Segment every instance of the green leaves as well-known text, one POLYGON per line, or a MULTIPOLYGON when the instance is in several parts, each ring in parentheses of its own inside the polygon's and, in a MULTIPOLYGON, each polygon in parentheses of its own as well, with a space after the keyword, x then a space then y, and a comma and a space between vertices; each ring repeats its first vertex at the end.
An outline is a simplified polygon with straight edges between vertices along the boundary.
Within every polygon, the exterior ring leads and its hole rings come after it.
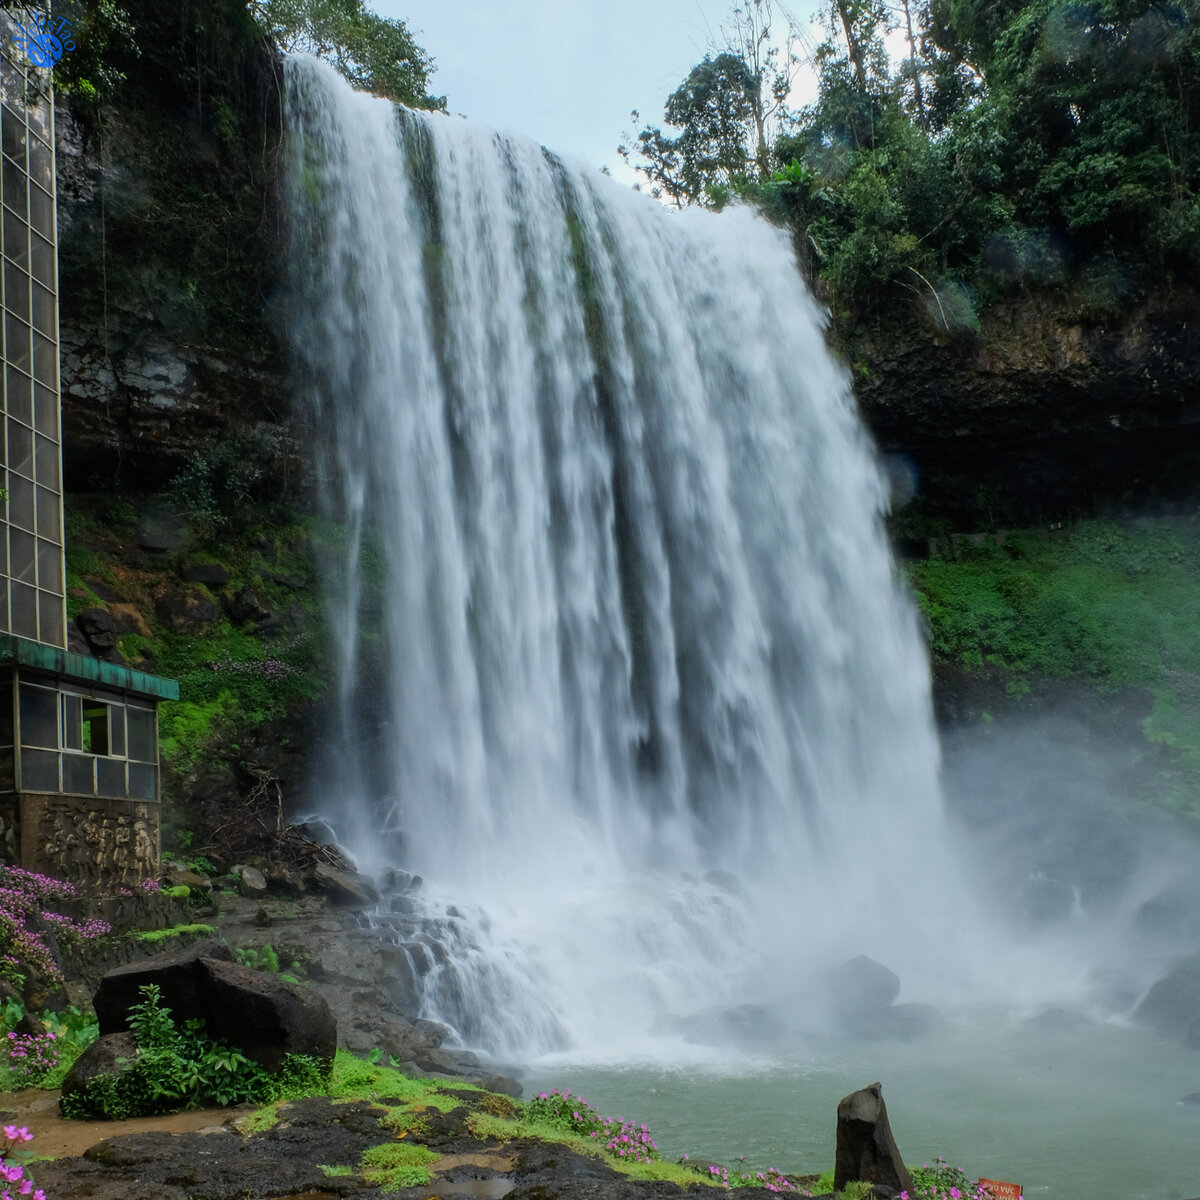
POLYGON ((414 40, 403 21, 379 16, 360 0, 251 0, 250 9, 259 25, 286 51, 309 53, 328 60, 355 87, 416 108, 445 110, 445 97, 432 97, 427 90, 435 62, 414 40))

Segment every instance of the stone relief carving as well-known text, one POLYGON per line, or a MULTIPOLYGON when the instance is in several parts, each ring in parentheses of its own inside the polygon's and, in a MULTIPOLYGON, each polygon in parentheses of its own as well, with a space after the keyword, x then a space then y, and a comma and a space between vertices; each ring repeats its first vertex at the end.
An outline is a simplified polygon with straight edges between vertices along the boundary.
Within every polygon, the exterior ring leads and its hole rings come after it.
MULTIPOLYGON (((31 836, 22 839, 26 868, 70 880, 86 890, 130 888, 158 875, 158 806, 144 802, 87 800, 41 795, 22 797, 23 818, 31 836)), ((5 831, 0 827, 0 847, 5 831)))

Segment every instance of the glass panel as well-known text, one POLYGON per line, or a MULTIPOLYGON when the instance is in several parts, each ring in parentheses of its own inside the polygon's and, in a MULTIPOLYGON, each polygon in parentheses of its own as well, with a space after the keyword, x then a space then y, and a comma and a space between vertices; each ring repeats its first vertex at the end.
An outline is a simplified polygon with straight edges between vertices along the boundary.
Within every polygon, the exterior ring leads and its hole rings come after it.
MULTIPOLYGON (((11 631, 9 619, 8 588, 0 586, 0 631, 6 632, 11 631)), ((0 538, 0 543, 6 543, 6 539, 0 538)), ((6 555, 0 557, 6 557, 6 555)))
POLYGON ((11 677, 9 672, 4 672, 4 677, 0 679, 0 746, 11 745, 13 741, 13 730, 11 692, 11 677))
POLYGON ((97 794, 106 796, 125 797, 125 762, 121 759, 95 759, 96 766, 97 794))
POLYGON ((116 704, 109 707, 109 756, 125 756, 125 737, 126 733, 125 710, 122 705, 116 704))
POLYGON ((3 162, 3 179, 2 192, 4 204, 16 214, 22 218, 27 214, 27 177, 25 172, 10 162, 3 162))
POLYGON ((48 239, 54 239, 54 207, 52 198, 48 193, 35 185, 29 188, 30 217, 32 228, 48 239))
POLYGON ((12 418, 7 420, 8 434, 8 468, 31 478, 33 474, 33 432, 12 418))
POLYGON ((65 646, 65 632, 62 590, 57 593, 47 591, 38 591, 38 599, 40 636, 43 641, 58 647, 65 646))
POLYGON ((90 755, 69 753, 62 756, 63 779, 63 790, 70 793, 89 795, 94 793, 94 760, 90 755))
POLYGON ((59 451, 58 444, 52 439, 39 434, 36 439, 36 449, 37 481, 41 484, 57 489, 58 483, 58 473, 59 451))
POLYGON ((78 751, 82 749, 82 700, 80 696, 72 694, 63 694, 61 698, 63 735, 62 744, 65 749, 78 751))
POLYGON ((31 360, 30 337, 30 328, 10 313, 5 315, 6 342, 5 347, 6 361, 29 373, 31 360))
POLYGON ((148 764, 130 762, 128 766, 129 786, 129 798, 156 800, 156 768, 148 764))
POLYGON ((36 562, 35 555, 35 540, 33 536, 21 530, 9 527, 10 562, 10 578, 26 583, 36 582, 35 571, 36 562))
POLYGON ((5 372, 6 390, 6 408, 9 415, 16 417, 27 424, 32 424, 32 384, 27 375, 9 366, 5 372))
POLYGON ((31 142, 29 148, 29 162, 28 169, 35 184, 39 185, 48 192, 53 193, 53 158, 47 145, 39 139, 35 138, 31 142))
POLYGON ((6 262, 4 266, 4 297, 5 307, 14 312, 24 320, 29 320, 29 299, 30 279, 24 269, 11 262, 6 262))
POLYGON ((56 792, 60 790, 59 786, 58 771, 59 756, 57 752, 21 749, 22 787, 23 791, 41 791, 56 792))
POLYGON ((37 594, 33 586, 13 581, 10 585, 10 629, 13 634, 33 640, 37 640, 37 594))
POLYGON ((2 141, 4 153, 13 158, 20 165, 24 167, 27 137, 23 115, 6 105, 0 115, 0 137, 2 141))
MULTIPOLYGON (((40 100, 35 104, 30 105, 27 109, 27 118, 30 131, 39 136, 46 142, 50 142, 50 117, 49 106, 44 100, 40 100)), ((31 75, 31 84, 34 77, 31 75)))
POLYGON ((27 267, 29 263, 28 229, 24 221, 12 213, 4 211, 2 223, 3 245, 4 254, 22 267, 27 267))
POLYGON ((37 500, 37 532, 43 537, 61 543, 60 529, 61 523, 60 501, 57 493, 50 491, 44 487, 39 486, 36 490, 37 500))
POLYGON ((55 256, 53 246, 43 238, 32 232, 30 236, 30 243, 32 255, 32 273, 35 279, 43 283, 49 288, 53 289, 55 285, 55 256))
POLYGON ((52 388, 57 385, 58 371, 58 350, 55 343, 41 334, 34 334, 34 368, 33 373, 36 380, 52 388))
POLYGON ((40 383, 34 386, 34 427, 40 433, 55 440, 58 435, 58 415, 59 407, 57 391, 40 383))
MULTIPOLYGON (((34 484, 24 477, 9 473, 8 481, 9 498, 8 509, 8 518, 11 523, 32 531, 34 527, 34 484)), ((14 565, 17 559, 13 558, 9 561, 14 565)), ((32 548, 30 554, 32 560, 32 548)))
POLYGON ((128 756, 132 759, 148 762, 156 761, 154 733, 154 711, 130 704, 126 710, 128 733, 128 756))
POLYGON ((55 334, 55 297, 51 291, 40 284, 33 284, 33 323, 34 327, 52 338, 55 334))
POLYGON ((60 593, 62 589, 61 559, 62 555, 60 547, 51 542, 40 539, 37 543, 38 573, 37 583, 39 587, 53 593, 60 593))
POLYGON ((110 754, 110 709, 108 705, 85 699, 83 706, 83 749, 91 754, 106 755, 110 754))
POLYGON ((59 745, 57 692, 26 684, 20 684, 20 733, 22 745, 47 747, 57 749, 59 745))
POLYGON ((0 792, 11 792, 15 789, 14 766, 14 753, 11 747, 0 750, 0 792))

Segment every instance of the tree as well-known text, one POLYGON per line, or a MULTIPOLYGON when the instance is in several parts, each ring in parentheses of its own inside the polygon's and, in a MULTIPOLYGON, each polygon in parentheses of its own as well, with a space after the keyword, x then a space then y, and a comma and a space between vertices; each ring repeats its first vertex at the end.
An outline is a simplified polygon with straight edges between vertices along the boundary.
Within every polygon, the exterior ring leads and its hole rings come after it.
POLYGON ((435 61, 416 43, 403 21, 381 17, 359 0, 250 0, 250 8, 261 28, 287 52, 305 52, 327 59, 355 87, 416 108, 445 110, 446 98, 432 96, 427 89, 435 61))
POLYGON ((675 136, 649 124, 617 150, 643 177, 655 198, 668 198, 679 206, 694 202, 719 206, 729 194, 769 180, 772 168, 772 147, 781 129, 791 118, 788 99, 801 58, 793 51, 795 24, 784 10, 777 11, 787 29, 783 49, 772 40, 772 27, 778 23, 773 0, 744 0, 734 8, 720 33, 720 45, 713 47, 666 100, 666 124, 680 131, 675 136))

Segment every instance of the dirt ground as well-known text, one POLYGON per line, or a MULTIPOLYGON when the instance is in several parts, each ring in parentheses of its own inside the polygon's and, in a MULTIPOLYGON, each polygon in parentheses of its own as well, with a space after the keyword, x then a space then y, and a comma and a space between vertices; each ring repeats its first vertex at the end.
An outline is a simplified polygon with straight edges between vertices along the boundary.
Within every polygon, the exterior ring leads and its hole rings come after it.
POLYGON ((220 1108, 188 1111, 165 1116, 139 1118, 120 1121, 67 1121, 58 1116, 59 1091, 26 1089, 18 1092, 0 1093, 0 1118, 3 1124, 26 1125, 35 1139, 26 1146, 35 1158, 60 1158, 77 1156, 96 1143, 119 1134, 138 1133, 160 1130, 172 1133, 192 1132, 221 1127, 236 1110, 220 1108))

